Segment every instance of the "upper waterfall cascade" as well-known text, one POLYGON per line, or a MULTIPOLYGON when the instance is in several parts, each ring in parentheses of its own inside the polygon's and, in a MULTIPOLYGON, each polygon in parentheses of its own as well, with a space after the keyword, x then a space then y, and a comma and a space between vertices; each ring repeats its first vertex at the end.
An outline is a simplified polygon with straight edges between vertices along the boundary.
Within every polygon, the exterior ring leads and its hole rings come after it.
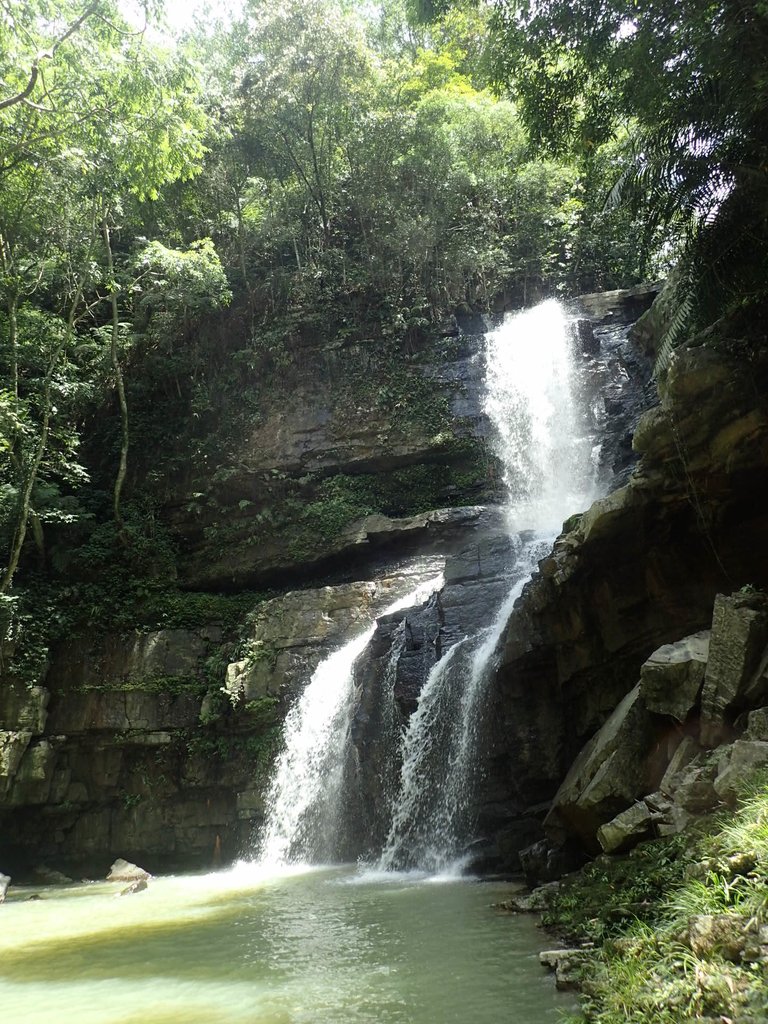
MULTIPOLYGON (((574 350, 574 334, 566 311, 554 300, 507 318, 501 327, 485 336, 485 412, 491 424, 508 494, 507 519, 513 553, 506 592, 485 631, 476 631, 441 650, 422 690, 417 708, 403 728, 387 728, 377 743, 388 747, 381 759, 394 781, 385 794, 388 834, 378 857, 382 869, 416 868, 443 872, 459 864, 473 833, 475 800, 482 777, 485 697, 492 674, 496 649, 515 600, 568 516, 585 508, 596 495, 596 460, 588 424, 587 400, 582 397, 574 350)), ((339 843, 355 756, 350 756, 350 737, 355 709, 354 665, 375 632, 375 625, 323 661, 285 720, 285 741, 267 797, 267 818, 258 853, 265 863, 329 862, 349 852, 339 843)), ((387 704, 380 721, 392 723, 400 715, 393 693, 394 670, 386 672, 377 699, 387 704)), ((436 580, 393 605, 387 612, 418 605, 441 584, 436 580)), ((394 658, 402 646, 402 638, 390 656, 394 658)))

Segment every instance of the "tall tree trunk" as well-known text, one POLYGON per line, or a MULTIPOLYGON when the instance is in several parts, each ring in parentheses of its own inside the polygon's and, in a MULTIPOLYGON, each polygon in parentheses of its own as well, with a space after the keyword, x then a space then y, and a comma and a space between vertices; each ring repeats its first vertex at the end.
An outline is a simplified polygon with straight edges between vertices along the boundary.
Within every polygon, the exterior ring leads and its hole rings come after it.
POLYGON ((7 300, 6 309, 8 324, 9 346, 11 351, 12 369, 12 389, 14 397, 14 413, 18 415, 19 385, 18 330, 18 307, 20 295, 18 285, 13 281, 14 275, 14 262, 11 247, 7 246, 5 238, 0 233, 0 271, 4 280, 7 300))
POLYGON ((121 418, 121 444, 119 465, 113 492, 113 514, 119 537, 123 543, 128 543, 120 505, 122 492, 127 473, 127 462, 129 446, 129 421, 123 374, 119 359, 119 309, 109 226, 106 214, 102 220, 102 231, 107 263, 107 282, 111 312, 111 328, 110 358, 115 379, 121 418))
MULTIPOLYGON (((83 296, 95 243, 96 233, 96 215, 94 210, 91 225, 91 244, 71 302, 65 331, 62 339, 52 354, 45 375, 43 389, 43 417, 38 442, 25 476, 23 472, 24 460, 22 450, 18 453, 20 472, 25 477, 20 489, 17 520, 12 539, 8 563, 0 579, 0 594, 8 594, 20 560, 32 511, 31 497, 46 450, 52 409, 51 386, 54 373, 62 355, 73 337, 78 308, 83 296)), ((17 296, 13 306, 12 328, 16 349, 18 346, 18 325, 16 317, 17 296)), ((13 383, 18 397, 18 370, 13 383)))
POLYGON ((18 293, 14 292, 9 295, 7 309, 9 342, 11 351, 12 367, 12 385, 14 400, 14 414, 18 416, 19 388, 19 365, 18 342, 18 293))
POLYGON ((10 558, 0 583, 0 595, 8 592, 18 565, 26 536, 30 516, 32 492, 47 445, 51 411, 50 388, 51 369, 50 374, 46 377, 43 422, 39 441, 20 494, 18 515, 11 546, 10 558))

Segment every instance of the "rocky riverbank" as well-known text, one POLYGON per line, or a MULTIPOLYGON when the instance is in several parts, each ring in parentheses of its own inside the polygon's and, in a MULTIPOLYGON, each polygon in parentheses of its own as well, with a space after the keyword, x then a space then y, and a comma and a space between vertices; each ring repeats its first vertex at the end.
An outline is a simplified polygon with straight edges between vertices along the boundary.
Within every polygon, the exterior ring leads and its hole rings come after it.
POLYGON ((508 903, 508 909, 541 912, 544 924, 558 935, 559 947, 542 954, 542 963, 553 971, 556 987, 581 991, 581 1012, 575 1020, 596 1024, 684 1024, 688 1022, 761 1024, 768 1013, 768 927, 765 920, 765 894, 768 883, 768 848, 765 824, 768 817, 768 775, 765 771, 743 775, 734 807, 701 816, 684 834, 642 842, 628 854, 599 856, 579 871, 508 903))

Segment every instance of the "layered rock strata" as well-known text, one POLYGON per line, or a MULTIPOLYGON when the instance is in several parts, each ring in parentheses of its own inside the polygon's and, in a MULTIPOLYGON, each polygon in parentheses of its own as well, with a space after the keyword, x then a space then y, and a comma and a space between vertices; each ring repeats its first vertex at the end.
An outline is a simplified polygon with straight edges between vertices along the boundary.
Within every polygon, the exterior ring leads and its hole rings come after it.
MULTIPOLYGON (((428 352, 411 353, 394 374, 365 347, 332 349, 298 376, 289 401, 253 416, 250 431, 222 446, 222 463, 164 511, 181 547, 180 579, 188 587, 236 589, 273 579, 292 586, 308 578, 328 584, 264 604, 240 638, 239 657, 218 620, 192 630, 164 630, 120 636, 107 633, 63 645, 39 686, 5 685, 0 695, 0 865, 29 868, 35 860, 98 873, 120 853, 158 870, 206 864, 242 854, 263 814, 263 785, 288 702, 325 653, 385 608, 394 592, 387 579, 408 584, 403 566, 419 552, 441 557, 464 547, 445 596, 422 616, 408 618, 409 637, 399 663, 398 700, 407 715, 430 666, 434 628, 444 651, 464 629, 459 620, 486 625, 505 560, 497 510, 473 506, 424 511, 413 515, 348 514, 368 501, 367 487, 375 478, 378 495, 423 505, 437 500, 502 499, 500 477, 485 444, 489 427, 480 401, 485 370, 480 339, 450 323, 428 352), (299 519, 299 534, 280 520, 281 511, 299 519), (352 392, 366 393, 371 402, 352 403, 352 392)), ((593 432, 608 431, 601 458, 605 472, 627 472, 633 457, 625 443, 639 408, 648 401, 646 370, 618 328, 653 297, 646 289, 644 295, 585 301, 577 337, 583 353, 582 372, 594 382, 593 432)), ((508 813, 509 799, 503 793, 494 808, 494 828, 508 813)), ((405 620, 383 624, 378 643, 405 620)), ((487 322, 464 323, 467 332, 482 332, 487 322)))

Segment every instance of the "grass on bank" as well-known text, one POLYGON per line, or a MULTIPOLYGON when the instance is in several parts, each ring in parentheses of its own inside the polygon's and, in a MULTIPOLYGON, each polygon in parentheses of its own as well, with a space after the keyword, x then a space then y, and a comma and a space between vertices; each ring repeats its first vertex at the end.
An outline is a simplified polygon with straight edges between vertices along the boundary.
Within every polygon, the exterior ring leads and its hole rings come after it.
POLYGON ((722 812, 699 823, 695 830, 669 839, 650 841, 623 858, 602 857, 562 884, 543 920, 573 942, 594 943, 596 951, 583 962, 580 981, 584 998, 581 1014, 569 1018, 570 1024, 587 1021, 591 1024, 764 1024, 768 1019, 768 772, 751 779, 735 811, 722 812))

